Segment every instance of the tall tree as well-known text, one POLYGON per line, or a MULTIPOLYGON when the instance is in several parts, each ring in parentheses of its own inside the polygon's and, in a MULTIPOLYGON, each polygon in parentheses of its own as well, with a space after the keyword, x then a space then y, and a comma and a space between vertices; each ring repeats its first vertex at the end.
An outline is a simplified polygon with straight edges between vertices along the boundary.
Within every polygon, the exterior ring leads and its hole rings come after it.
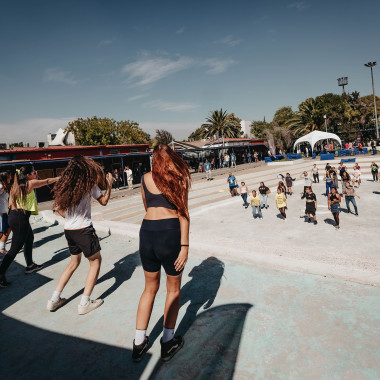
POLYGON ((289 106, 284 106, 286 107, 282 107, 275 112, 273 119, 273 124, 277 124, 279 126, 286 127, 288 121, 294 118, 295 114, 291 107, 289 106))
POLYGON ((255 138, 266 138, 266 130, 271 130, 273 125, 272 124, 265 121, 253 121, 251 124, 251 134, 253 134, 255 138))
POLYGON ((169 131, 162 129, 157 129, 156 132, 155 141, 156 145, 160 144, 164 144, 169 145, 174 139, 172 135, 169 131))
POLYGON ((241 130, 240 119, 236 118, 233 114, 229 114, 221 109, 210 112, 210 113, 206 119, 206 123, 202 124, 201 138, 213 137, 215 135, 221 137, 236 138, 240 137, 243 133, 241 130))
POLYGON ((65 131, 74 133, 76 145, 107 145, 130 144, 142 144, 150 142, 150 136, 141 129, 138 123, 129 120, 116 122, 114 119, 104 118, 95 117, 85 119, 79 118, 69 123, 65 131))
POLYGON ((287 122, 287 127, 292 130, 296 138, 312 131, 319 128, 320 118, 316 108, 316 101, 312 98, 308 98, 298 106, 299 110, 296 112, 294 117, 287 122))

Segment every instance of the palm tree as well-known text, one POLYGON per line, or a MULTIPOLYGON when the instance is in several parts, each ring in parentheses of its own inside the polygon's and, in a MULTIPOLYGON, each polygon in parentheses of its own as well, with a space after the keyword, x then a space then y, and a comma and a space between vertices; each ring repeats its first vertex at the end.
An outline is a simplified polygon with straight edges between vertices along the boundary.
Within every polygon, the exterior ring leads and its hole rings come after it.
POLYGON ((206 119, 206 123, 202 124, 202 138, 211 137, 215 135, 220 136, 231 138, 236 138, 242 135, 241 127, 239 122, 237 118, 232 114, 227 114, 227 111, 220 110, 211 111, 206 119))
POLYGON ((316 108, 315 100, 313 98, 309 98, 302 102, 299 106, 299 111, 294 114, 296 115, 286 123, 287 127, 293 130, 295 137, 301 136, 305 134, 313 131, 319 128, 317 124, 319 115, 318 114, 316 108))

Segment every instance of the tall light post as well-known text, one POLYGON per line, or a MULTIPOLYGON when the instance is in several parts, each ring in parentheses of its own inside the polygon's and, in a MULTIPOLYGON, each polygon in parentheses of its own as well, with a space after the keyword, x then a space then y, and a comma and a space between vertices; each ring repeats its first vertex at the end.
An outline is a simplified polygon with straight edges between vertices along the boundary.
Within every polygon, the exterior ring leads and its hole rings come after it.
POLYGON ((327 134, 327 115, 326 114, 323 116, 324 120, 325 128, 327 134))
POLYGON ((377 66, 377 62, 369 62, 363 65, 367 66, 365 67, 370 67, 371 71, 372 86, 373 92, 374 105, 375 121, 375 125, 377 140, 379 140, 378 120, 377 117, 376 99, 375 92, 373 74, 373 66, 377 66))
POLYGON ((342 77, 337 79, 338 81, 338 86, 342 86, 343 88, 343 95, 345 92, 344 86, 348 85, 348 77, 342 77))

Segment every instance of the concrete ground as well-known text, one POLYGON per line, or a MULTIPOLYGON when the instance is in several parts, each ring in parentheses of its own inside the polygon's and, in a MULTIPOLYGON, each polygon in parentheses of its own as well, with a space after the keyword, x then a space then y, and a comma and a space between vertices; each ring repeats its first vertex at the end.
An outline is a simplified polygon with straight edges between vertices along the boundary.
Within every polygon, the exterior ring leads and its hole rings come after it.
MULTIPOLYGON (((289 198, 288 222, 277 219, 272 192, 269 209, 264 211, 264 220, 253 220, 249 209, 242 208, 240 197, 231 198, 225 190, 225 177, 209 182, 195 181, 190 197, 191 211, 191 247, 189 261, 183 275, 182 299, 177 331, 185 336, 185 348, 171 361, 163 365, 159 359, 163 309, 165 298, 165 275, 156 300, 148 331, 153 345, 140 365, 132 363, 130 359, 135 326, 135 314, 144 282, 138 251, 138 217, 142 218, 138 195, 112 201, 106 208, 93 210, 98 220, 95 224, 102 244, 103 265, 93 297, 101 297, 106 301, 101 308, 85 316, 78 316, 77 309, 88 265, 85 259, 62 294, 70 302, 53 314, 44 309, 69 256, 62 226, 52 223, 55 217, 47 212, 44 220, 36 220, 33 226, 35 234, 34 258, 37 263, 45 262, 45 266, 39 273, 24 275, 24 258, 20 253, 7 274, 12 287, 0 290, 0 337, 4 345, 0 362, 0 374, 3 379, 47 378, 192 379, 380 379, 380 320, 379 251, 376 240, 377 230, 379 184, 369 181, 365 173, 362 186, 358 191, 362 198, 358 202, 360 217, 341 213, 341 229, 337 232, 332 225, 321 183, 315 186, 318 202, 318 226, 303 222, 304 203, 296 194, 289 198), (114 220, 101 211, 112 211, 115 219, 127 215, 128 222, 114 220)), ((277 173, 292 169, 296 175, 311 163, 300 163, 292 167, 240 171, 237 176, 253 189, 262 178, 273 188, 277 180, 277 173)), ((295 187, 295 193, 299 193, 303 185, 299 181, 295 187)))

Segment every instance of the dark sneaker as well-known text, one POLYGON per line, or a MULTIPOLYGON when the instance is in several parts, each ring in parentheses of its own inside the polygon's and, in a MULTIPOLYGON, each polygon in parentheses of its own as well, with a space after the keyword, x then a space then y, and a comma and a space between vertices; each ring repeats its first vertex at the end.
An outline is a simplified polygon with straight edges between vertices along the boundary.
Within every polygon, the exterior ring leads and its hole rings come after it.
POLYGON ((11 285, 11 283, 7 281, 5 277, 2 278, 4 279, 0 279, 0 286, 1 288, 5 288, 11 285))
POLYGON ((359 216, 359 214, 357 213, 355 213, 355 216, 359 216))
POLYGON ((312 219, 310 218, 308 218, 308 223, 311 223, 312 221, 312 219))
POLYGON ((38 265, 34 263, 30 266, 27 266, 25 269, 25 274, 29 274, 37 271, 43 268, 43 264, 39 265, 38 265))
POLYGON ((167 361, 168 361, 183 347, 184 343, 184 339, 180 336, 175 336, 173 339, 165 343, 162 343, 162 337, 160 341, 161 345, 161 360, 166 362, 167 361))
POLYGON ((317 221, 315 219, 314 224, 315 225, 317 225, 317 221))
POLYGON ((145 340, 143 343, 139 345, 135 345, 135 341, 133 341, 133 347, 132 358, 133 362, 140 362, 148 349, 149 345, 149 337, 147 336, 146 335, 145 340))

